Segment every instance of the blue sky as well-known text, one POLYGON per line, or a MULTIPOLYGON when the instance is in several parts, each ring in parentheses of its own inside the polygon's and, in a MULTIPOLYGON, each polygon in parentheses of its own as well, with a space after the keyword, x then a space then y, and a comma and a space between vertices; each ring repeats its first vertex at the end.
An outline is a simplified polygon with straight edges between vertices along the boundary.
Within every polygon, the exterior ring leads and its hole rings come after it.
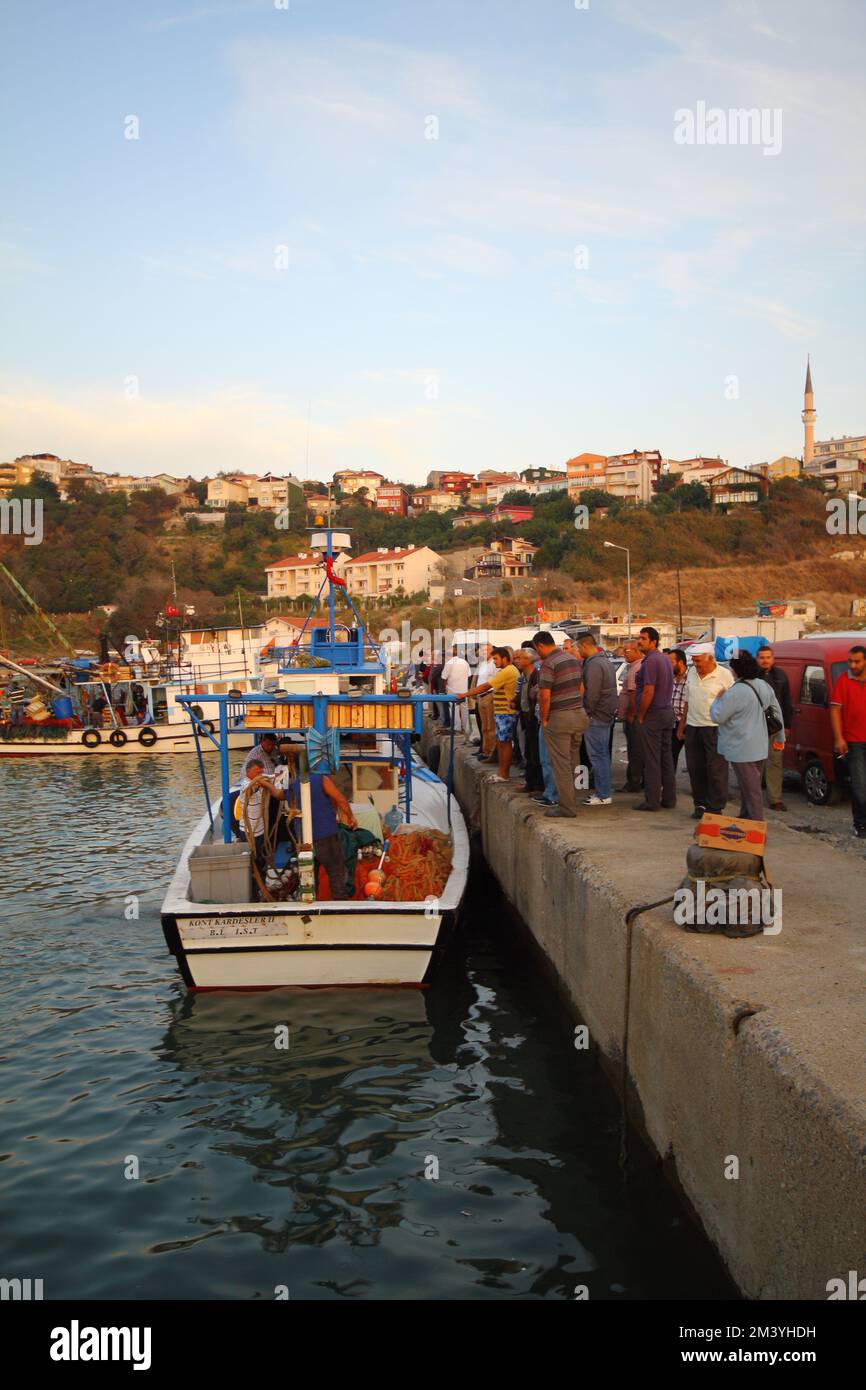
POLYGON ((670 458, 710 452, 746 464, 801 451, 800 413, 806 352, 812 352, 819 437, 864 432, 864 292, 866 7, 854 0, 665 0, 590 0, 586 10, 567 0, 290 0, 286 10, 267 0, 77 0, 70 4, 8 0, 3 12, 3 210, 0 216, 0 458, 46 450, 121 472, 307 471, 312 478, 360 465, 417 482, 432 468, 559 466, 573 453, 659 447, 670 458), (759 145, 680 145, 674 141, 675 111, 698 105, 781 110, 781 152, 767 156, 759 145), (124 138, 128 116, 139 120, 139 139, 124 138))

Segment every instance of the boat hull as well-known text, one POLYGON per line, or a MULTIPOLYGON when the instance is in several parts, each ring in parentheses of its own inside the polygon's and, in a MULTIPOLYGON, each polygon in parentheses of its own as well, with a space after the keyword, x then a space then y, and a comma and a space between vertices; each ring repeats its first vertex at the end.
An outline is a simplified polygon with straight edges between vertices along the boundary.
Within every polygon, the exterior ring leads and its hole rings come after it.
MULTIPOLYGON (((156 728, 158 736, 154 744, 147 746, 138 742, 138 729, 126 729, 127 743, 117 748, 108 741, 108 729, 104 733, 100 743, 94 748, 82 743, 82 730, 70 730, 67 739, 31 739, 0 740, 0 758, 23 757, 117 757, 192 754, 196 753, 196 743, 188 724, 156 728)), ((253 739, 252 733, 244 731, 228 734, 229 748, 249 748, 253 739)), ((208 738, 201 737, 200 746, 203 753, 216 752, 215 748, 208 738)))
POLYGON ((455 912, 432 912, 422 904, 394 905, 393 910, 372 912, 367 904, 358 904, 355 911, 337 908, 326 913, 302 904, 291 904, 289 912, 254 911, 241 915, 162 917, 167 944, 177 959, 188 989, 267 989, 293 987, 374 986, 418 986, 424 983, 455 912))

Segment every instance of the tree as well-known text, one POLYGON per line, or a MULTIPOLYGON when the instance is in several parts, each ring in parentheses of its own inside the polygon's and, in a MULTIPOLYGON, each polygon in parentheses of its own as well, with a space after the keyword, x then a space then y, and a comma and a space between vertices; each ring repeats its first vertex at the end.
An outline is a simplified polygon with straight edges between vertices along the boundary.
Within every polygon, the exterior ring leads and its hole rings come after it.
POLYGON ((680 482, 683 476, 681 472, 670 471, 666 473, 661 474, 655 485, 656 495, 664 495, 672 491, 680 482))
POLYGON ((588 508, 590 512, 602 508, 617 508, 619 501, 617 497, 600 488, 591 488, 580 491, 579 502, 588 508))
POLYGON ((516 489, 506 493, 502 499, 504 504, 529 505, 533 505, 535 500, 532 494, 522 489, 516 489))

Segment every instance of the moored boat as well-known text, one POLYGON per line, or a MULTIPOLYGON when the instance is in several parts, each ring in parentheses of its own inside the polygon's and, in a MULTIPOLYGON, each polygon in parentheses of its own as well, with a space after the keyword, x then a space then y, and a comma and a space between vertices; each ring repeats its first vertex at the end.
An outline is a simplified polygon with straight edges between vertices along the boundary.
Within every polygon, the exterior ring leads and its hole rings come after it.
POLYGON ((210 799, 204 762, 199 762, 207 800, 206 812, 187 840, 163 904, 162 922, 166 940, 189 989, 262 989, 295 986, 422 985, 463 900, 469 869, 469 838, 452 790, 418 759, 412 743, 420 734, 424 703, 454 703, 454 698, 395 689, 386 653, 371 638, 347 594, 343 597, 354 621, 336 622, 333 565, 334 533, 328 528, 313 535, 313 545, 322 551, 324 574, 318 598, 328 587, 329 625, 314 629, 308 653, 297 642, 280 671, 280 690, 262 695, 178 697, 190 712, 195 738, 220 750, 221 794, 210 799), (277 735, 291 768, 284 784, 293 788, 274 821, 261 813, 254 827, 249 803, 273 778, 259 774, 235 787, 229 772, 227 736, 238 723, 246 730, 277 735), (348 821, 341 841, 351 870, 345 896, 331 896, 330 868, 318 857, 312 807, 316 780, 330 786, 348 821))

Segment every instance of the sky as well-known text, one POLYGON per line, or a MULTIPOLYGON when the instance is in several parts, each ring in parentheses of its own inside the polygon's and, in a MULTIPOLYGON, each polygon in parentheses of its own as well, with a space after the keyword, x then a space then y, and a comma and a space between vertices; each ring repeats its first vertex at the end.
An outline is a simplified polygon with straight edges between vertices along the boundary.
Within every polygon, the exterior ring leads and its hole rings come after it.
POLYGON ((416 483, 432 469, 560 467, 575 453, 659 448, 667 458, 714 455, 745 465, 803 451, 800 415, 807 352, 811 354, 819 438, 864 432, 866 5, 852 0, 366 0, 6 0, 0 20, 4 73, 0 102, 0 459, 46 451, 121 473, 289 472, 325 480, 338 468, 368 468, 416 483), (764 111, 764 135, 710 144, 700 107, 764 111))

